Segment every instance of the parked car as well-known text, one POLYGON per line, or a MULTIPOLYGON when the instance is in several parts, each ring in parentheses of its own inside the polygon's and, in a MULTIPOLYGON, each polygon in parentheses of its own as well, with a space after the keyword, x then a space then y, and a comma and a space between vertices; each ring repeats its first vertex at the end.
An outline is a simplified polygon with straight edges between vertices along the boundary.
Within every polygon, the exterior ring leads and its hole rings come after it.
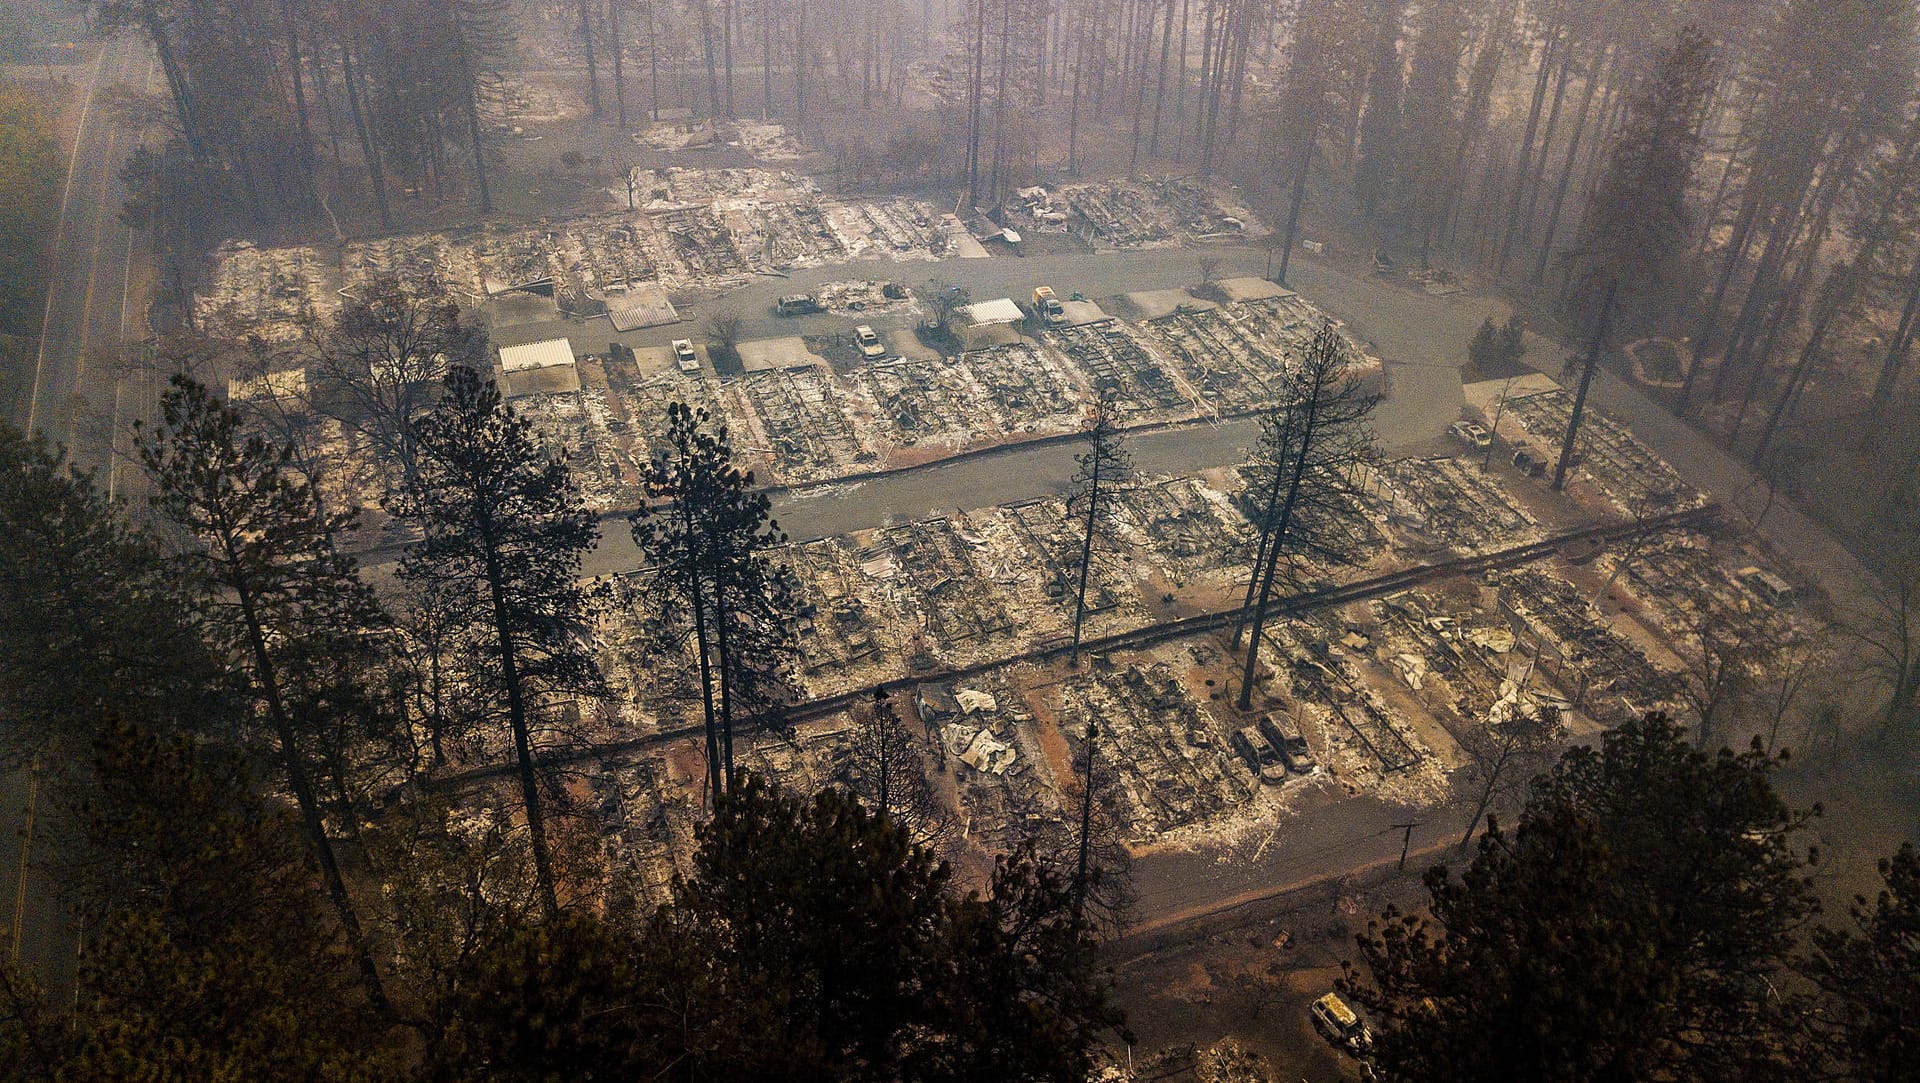
POLYGON ((1244 727, 1235 731, 1231 737, 1230 743, 1236 752, 1243 757, 1264 783, 1277 784, 1285 780, 1286 766, 1280 754, 1267 740, 1257 728, 1244 727))
POLYGON ((681 370, 688 373, 697 373, 700 368, 700 363, 691 341, 686 339, 672 340, 671 347, 675 360, 681 370))
POLYGON ((790 317, 815 313, 821 310, 815 296, 804 294, 782 296, 775 305, 775 315, 782 317, 790 317))
POLYGON ((1469 421, 1460 421, 1451 425, 1448 430, 1450 434, 1472 447, 1485 449, 1492 444, 1492 434, 1479 424, 1469 421))
POLYGON ((1514 451, 1511 462, 1523 475, 1530 477, 1539 477, 1544 474, 1549 462, 1545 454, 1529 446, 1522 446, 1514 451))
POLYGON ((855 328, 855 338, 860 354, 866 359, 876 359, 886 356, 886 347, 874 330, 869 325, 860 325, 855 328))
POLYGON ((1292 726, 1290 720, 1283 715, 1270 713, 1262 717, 1257 724, 1261 733, 1278 753, 1288 769, 1297 773, 1305 774, 1313 769, 1315 762, 1305 739, 1292 726))
POLYGON ((1062 304, 1056 297, 1051 287, 1043 285, 1036 288, 1033 293, 1033 302, 1034 308, 1044 322, 1050 325, 1058 325, 1064 323, 1066 318, 1062 304))
POLYGON ((1308 1010, 1314 1026, 1332 1044, 1353 1056, 1360 1057, 1370 1052, 1372 1047, 1372 1032, 1353 1010, 1335 993, 1330 992, 1314 1002, 1308 1010))

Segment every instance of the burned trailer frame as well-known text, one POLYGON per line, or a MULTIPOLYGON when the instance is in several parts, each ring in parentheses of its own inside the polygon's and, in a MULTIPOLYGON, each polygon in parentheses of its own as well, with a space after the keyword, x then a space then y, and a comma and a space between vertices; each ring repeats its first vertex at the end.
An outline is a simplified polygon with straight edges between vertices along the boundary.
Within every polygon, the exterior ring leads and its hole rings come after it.
POLYGON ((1491 574, 1487 581, 1496 588, 1500 609, 1514 621, 1516 634, 1524 628, 1532 634, 1537 658, 1542 644, 1550 644, 1555 656, 1549 676, 1565 688, 1564 671, 1570 665, 1578 668, 1579 683, 1572 691, 1574 705, 1604 722, 1617 724, 1643 709, 1645 704, 1676 703, 1681 684, 1676 676, 1660 669, 1636 646, 1593 618, 1589 601, 1565 581, 1531 566, 1491 574), (1630 695, 1642 697, 1637 701, 1626 698, 1630 695), (1610 694, 1596 701, 1598 693, 1610 694))
POLYGON ((1134 421, 1144 416, 1171 417, 1200 412, 1201 402, 1161 362, 1128 326, 1112 319, 1093 325, 1053 327, 1043 333, 1043 340, 1085 374, 1096 395, 1113 403, 1127 420, 1134 421))
POLYGON ((942 515, 882 530, 882 543, 894 554, 898 566, 922 598, 924 623, 941 645, 968 645, 1011 636, 1017 624, 1005 606, 990 592, 969 592, 965 586, 980 582, 954 531, 953 523, 942 515))
MULTIPOLYGON (((1063 505, 1055 498, 1040 498, 1004 506, 1006 511, 1029 548, 1039 557, 1043 568, 1048 599, 1058 604, 1072 609, 1076 601, 1072 587, 1078 576, 1077 542, 1071 536, 1063 505)), ((1111 587, 1105 575, 1090 574, 1085 612, 1090 615, 1113 610, 1122 603, 1122 595, 1111 587)), ((1102 572, 1101 547, 1095 546, 1095 571, 1102 572)))

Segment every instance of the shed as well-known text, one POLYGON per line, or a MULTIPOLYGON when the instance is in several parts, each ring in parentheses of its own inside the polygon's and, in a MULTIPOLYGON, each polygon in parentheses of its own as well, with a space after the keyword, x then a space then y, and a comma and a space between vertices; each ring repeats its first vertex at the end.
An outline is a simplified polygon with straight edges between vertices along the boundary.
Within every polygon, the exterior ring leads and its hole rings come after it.
POLYGON ((503 347, 500 351, 501 365, 504 381, 503 393, 509 398, 541 393, 551 394, 579 391, 581 384, 569 339, 559 338, 516 346, 503 347))
POLYGON ((1024 314, 1011 298, 1002 298, 964 306, 960 311, 965 319, 975 326, 983 326, 1018 323, 1024 319, 1024 314))

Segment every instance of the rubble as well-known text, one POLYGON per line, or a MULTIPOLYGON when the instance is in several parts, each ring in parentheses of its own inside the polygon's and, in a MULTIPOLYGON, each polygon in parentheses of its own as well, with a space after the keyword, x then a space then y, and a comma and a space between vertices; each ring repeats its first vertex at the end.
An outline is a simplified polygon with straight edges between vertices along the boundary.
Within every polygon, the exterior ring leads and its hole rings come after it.
POLYGON ((1401 546, 1415 552, 1445 551, 1463 557, 1545 537, 1536 519, 1480 470, 1480 462, 1446 456, 1396 459, 1384 465, 1381 472, 1392 501, 1390 516, 1401 546))
MULTIPOLYGON (((1205 307, 1183 307, 1143 323, 1142 331, 1160 353, 1174 362, 1174 371, 1209 412, 1223 417, 1252 412, 1271 405, 1277 393, 1275 381, 1308 348, 1325 315, 1296 294, 1205 307)), ((1363 381, 1378 378, 1382 365, 1348 335, 1348 344, 1356 360, 1352 370, 1363 381)))
POLYGON ((1144 418, 1164 418, 1193 415, 1200 410, 1198 394, 1173 374, 1141 336, 1128 325, 1110 320, 1102 324, 1056 328, 1043 333, 1047 345, 1067 355, 1091 383, 1095 395, 1114 404, 1125 423, 1138 423, 1144 418))
POLYGON ((1076 747, 1076 755, 1084 759, 1083 738, 1089 720, 1100 723, 1101 757, 1115 766, 1127 809, 1126 823, 1133 842, 1143 842, 1217 816, 1250 800, 1258 783, 1227 748, 1222 726, 1209 709, 1191 695, 1168 664, 1096 665, 1087 675, 1071 678, 1059 686, 1057 703, 1062 732, 1076 747))
POLYGON ((472 246, 453 242, 448 236, 430 234, 387 238, 347 244, 344 255, 344 293, 353 294, 366 282, 377 277, 392 276, 408 287, 435 286, 445 288, 456 302, 469 306, 477 305, 484 297, 481 272, 472 246))
POLYGON ((735 431, 748 449, 761 448, 770 457, 774 478, 790 483, 832 479, 876 458, 871 438, 863 439, 846 407, 847 401, 826 371, 812 365, 749 373, 726 386, 725 393, 735 404, 728 414, 742 422, 735 431))
POLYGON ((305 246, 265 249, 244 241, 229 241, 214 252, 214 268, 208 288, 194 302, 196 318, 204 325, 225 326, 270 342, 287 342, 299 337, 306 323, 336 306, 337 300, 327 288, 333 274, 317 249, 305 246))
MULTIPOLYGON (((1576 439, 1574 476, 1594 488, 1618 515, 1636 516, 1648 494, 1666 494, 1668 509, 1679 510, 1704 505, 1707 496, 1685 484, 1673 468, 1639 441, 1620 423, 1589 406, 1584 412, 1580 432, 1576 439)), ((1519 424, 1543 450, 1551 447, 1554 459, 1571 418, 1572 395, 1561 389, 1506 400, 1505 414, 1519 424)))
POLYGON ((1229 202, 1217 189, 1187 178, 1161 178, 1137 182, 1125 181, 1077 183, 1051 189, 1037 185, 1021 189, 1005 213, 1005 224, 1018 230, 1039 233, 1074 233, 1096 246, 1111 248, 1149 248, 1175 245, 1183 240, 1264 234, 1250 210, 1229 202))
POLYGON ((1675 675, 1654 665, 1643 649, 1601 620, 1590 604, 1571 584, 1534 566, 1489 574, 1489 582, 1497 589, 1500 612, 1511 615, 1515 633, 1527 644, 1542 672, 1565 688, 1572 683, 1575 705, 1610 726, 1659 705, 1674 706, 1680 687, 1675 675))

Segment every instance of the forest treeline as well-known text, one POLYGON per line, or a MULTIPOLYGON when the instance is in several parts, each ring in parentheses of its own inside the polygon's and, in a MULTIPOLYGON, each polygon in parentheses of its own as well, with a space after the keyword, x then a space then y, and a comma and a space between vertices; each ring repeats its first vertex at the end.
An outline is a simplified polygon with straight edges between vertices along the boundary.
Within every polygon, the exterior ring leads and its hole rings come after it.
POLYGON ((1785 412, 1841 341, 1868 337, 1871 399, 1886 403, 1906 368, 1920 308, 1920 248, 1913 239, 1920 132, 1915 11, 1900 0, 1430 0, 1064 0, 972 0, 935 6, 841 0, 655 0, 186 3, 116 0, 103 13, 154 41, 168 88, 160 119, 178 136, 172 153, 136 155, 131 218, 326 222, 322 207, 369 206, 390 229, 398 200, 465 198, 487 213, 492 153, 514 70, 579 70, 592 114, 623 131, 662 106, 660 68, 669 68, 668 102, 696 115, 777 116, 835 148, 854 179, 957 186, 989 213, 1034 179, 1083 166, 1083 129, 1098 126, 1105 167, 1175 168, 1236 178, 1278 209, 1283 279, 1308 195, 1367 220, 1414 261, 1480 268, 1513 288, 1554 299, 1583 328, 1595 324, 1607 281, 1616 280, 1615 331, 1649 329, 1687 338, 1675 372, 1681 414, 1711 406, 1761 461, 1785 412), (879 105, 906 119, 884 126, 833 123, 879 105))

